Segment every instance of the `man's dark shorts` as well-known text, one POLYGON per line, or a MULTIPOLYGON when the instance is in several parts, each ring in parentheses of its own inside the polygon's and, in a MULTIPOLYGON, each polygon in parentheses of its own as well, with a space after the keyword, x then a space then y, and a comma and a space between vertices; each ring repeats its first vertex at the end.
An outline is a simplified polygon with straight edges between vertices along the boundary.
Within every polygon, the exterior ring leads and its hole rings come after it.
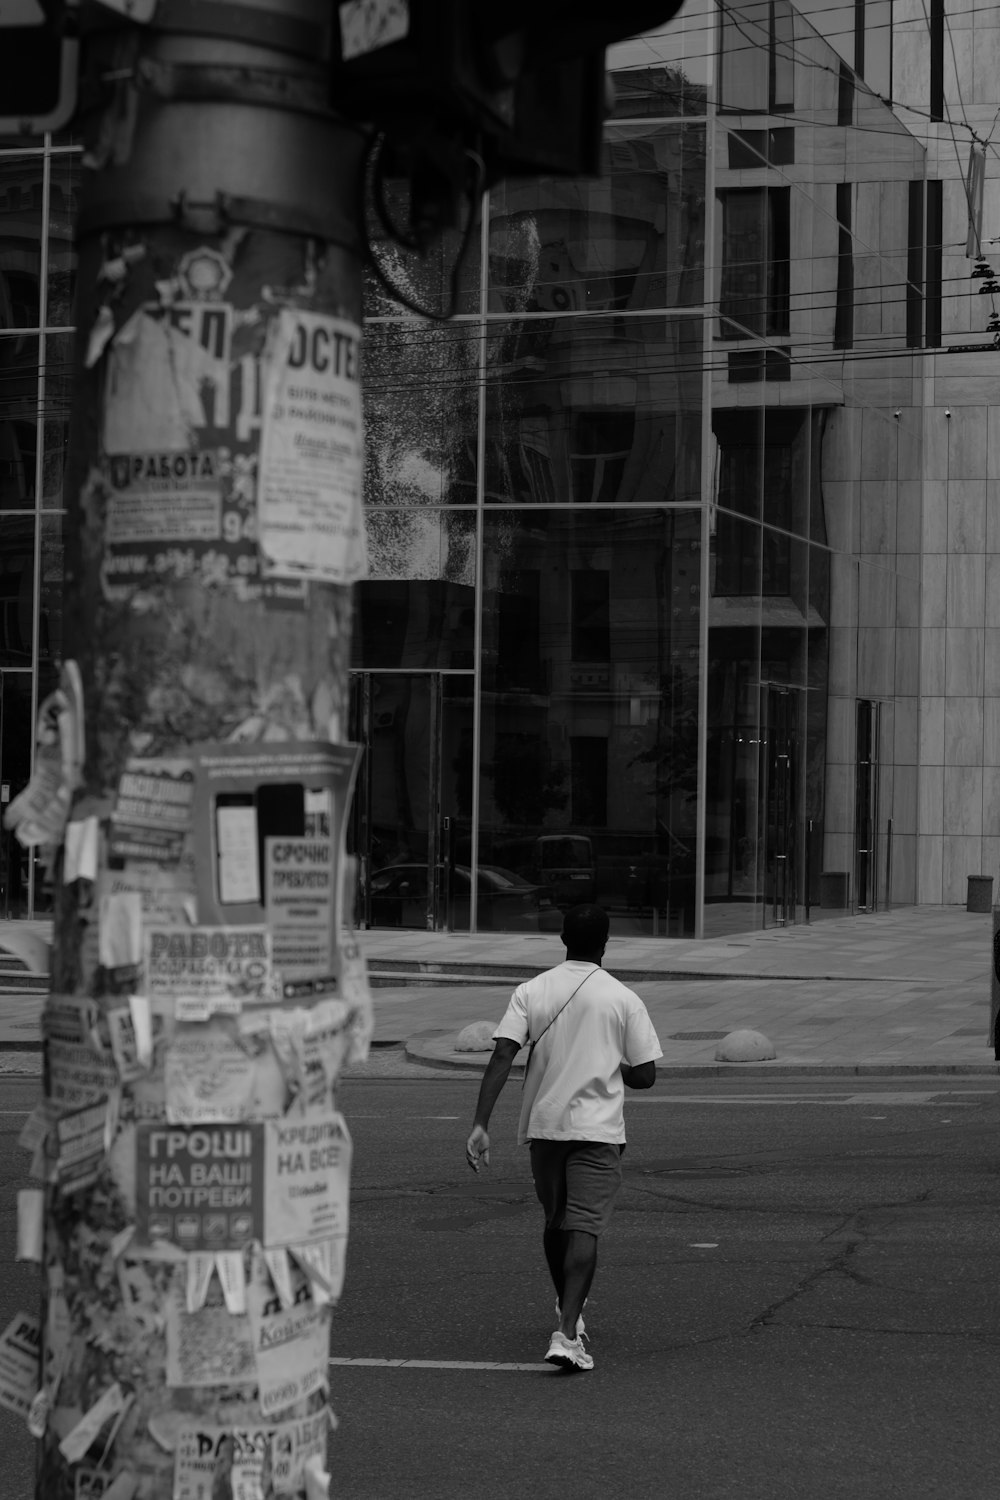
POLYGON ((624 1146, 599 1142, 535 1140, 530 1142, 531 1165, 537 1196, 543 1208, 547 1228, 584 1231, 598 1236, 607 1228, 622 1180, 621 1157, 624 1146))

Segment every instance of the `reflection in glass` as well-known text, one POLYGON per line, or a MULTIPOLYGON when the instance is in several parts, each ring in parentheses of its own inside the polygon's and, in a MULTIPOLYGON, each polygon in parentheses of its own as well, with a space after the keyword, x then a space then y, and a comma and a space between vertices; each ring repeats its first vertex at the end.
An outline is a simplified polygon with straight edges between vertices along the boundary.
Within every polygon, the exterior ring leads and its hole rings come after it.
POLYGON ((477 375, 479 348, 478 325, 463 323, 440 325, 410 319, 366 325, 364 364, 366 431, 365 503, 369 507, 475 504, 476 496, 477 375))
MULTIPOLYGON (((26 671, 0 671, 0 783, 8 787, 11 801, 26 787, 30 774, 30 758, 34 739, 31 703, 31 672, 26 671)), ((30 851, 22 847, 13 832, 0 827, 0 916, 4 919, 29 916, 30 851)), ((47 898, 42 896, 41 883, 36 863, 36 910, 44 911, 51 905, 51 890, 47 898)))
POLYGON ((705 126, 668 126, 638 123, 609 125, 604 150, 605 171, 602 178, 508 182, 491 194, 489 310, 496 313, 619 311, 692 305, 703 301, 705 126))
POLYGON ((64 529, 64 517, 60 515, 45 516, 41 523, 41 580, 38 653, 39 695, 40 700, 55 688, 63 655, 63 612, 65 581, 64 556, 65 552, 64 529))
POLYGON ((369 578, 357 586, 353 654, 358 667, 472 669, 474 657, 475 549, 475 514, 463 511, 383 509, 367 511, 366 519, 370 565, 369 578))
MULTIPOLYGON (((449 308, 455 313, 475 312, 478 308, 479 248, 481 235, 480 194, 471 194, 472 216, 469 220, 469 200, 463 201, 461 228, 448 228, 434 236, 427 249, 407 248, 405 242, 412 239, 408 185, 402 177, 379 179, 374 167, 386 164, 384 156, 372 162, 369 177, 370 208, 367 218, 372 254, 387 281, 415 305, 443 315, 449 308), (379 218, 379 209, 393 232, 379 218)), ((404 307, 367 265, 365 266, 364 299, 367 316, 399 317, 404 307)))
POLYGON ((560 904, 597 898, 610 910, 615 931, 693 932, 694 918, 700 519, 698 511, 574 511, 490 512, 484 538, 482 757, 480 771, 480 859, 550 887, 560 904))
POLYGON ((701 425, 701 323, 695 320, 653 315, 637 318, 538 319, 491 324, 487 378, 486 497, 488 503, 579 504, 697 502, 700 497, 701 425))
POLYGON ((0 508, 6 510, 30 507, 34 503, 37 430, 38 369, 38 338, 20 335, 0 336, 0 508))
POLYGON ((81 171, 80 157, 74 154, 52 156, 50 168, 48 229, 48 279, 46 293, 46 327, 71 327, 74 321, 73 308, 77 260, 74 242, 74 229, 78 208, 78 194, 81 171))
POLYGON ((42 490, 43 504, 47 509, 63 505, 63 485, 68 444, 72 401, 74 342, 72 334, 48 334, 45 338, 45 393, 42 430, 43 451, 42 466, 42 490))
MULTIPOLYGON (((348 847, 357 860, 356 920, 370 927, 465 930, 470 926, 471 890, 468 851, 471 803, 473 699, 471 677, 421 673, 371 673, 352 675, 351 734, 365 749, 352 807, 348 847)), ((508 907, 524 920, 530 911, 518 892, 508 892, 481 874, 492 896, 484 901, 478 926, 493 926, 494 908, 508 907)))
POLYGON ((39 267, 41 250, 43 159, 41 155, 0 155, 0 302, 0 329, 36 329, 39 324, 39 267))
POLYGON ((0 518, 0 667, 30 667, 32 658, 34 583, 34 519, 29 516, 9 516, 0 518))

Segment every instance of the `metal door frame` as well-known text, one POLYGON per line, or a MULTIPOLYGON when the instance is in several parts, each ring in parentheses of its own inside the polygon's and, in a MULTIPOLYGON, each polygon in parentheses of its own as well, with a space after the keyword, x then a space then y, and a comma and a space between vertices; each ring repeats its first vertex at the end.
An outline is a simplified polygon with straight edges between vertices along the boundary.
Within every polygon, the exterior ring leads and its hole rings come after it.
POLYGON ((795 923, 798 900, 798 840, 800 832, 798 758, 798 695, 804 696, 804 689, 794 685, 762 682, 760 686, 760 745, 758 799, 761 861, 763 926, 767 927, 768 905, 771 909, 771 926, 783 926, 795 923), (776 716, 774 709, 780 702, 782 713, 776 716), (791 713, 794 694, 796 709, 791 713), (774 838, 768 838, 773 826, 774 838), (770 904, 768 897, 769 884, 771 888, 770 904))
POLYGON ((856 707, 854 864, 854 883, 857 911, 870 913, 878 910, 878 839, 881 761, 880 754, 882 702, 872 699, 858 699, 856 707))

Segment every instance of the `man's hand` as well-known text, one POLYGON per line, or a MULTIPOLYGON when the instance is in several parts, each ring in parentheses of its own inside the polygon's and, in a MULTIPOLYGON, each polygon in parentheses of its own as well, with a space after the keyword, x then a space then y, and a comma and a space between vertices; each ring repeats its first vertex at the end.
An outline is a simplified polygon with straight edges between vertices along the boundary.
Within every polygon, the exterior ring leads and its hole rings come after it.
POLYGON ((481 1160, 487 1167, 489 1163, 489 1155, 490 1141, 488 1133, 482 1126, 475 1125, 468 1139, 466 1148, 467 1160, 470 1167, 474 1172, 478 1173, 481 1160))

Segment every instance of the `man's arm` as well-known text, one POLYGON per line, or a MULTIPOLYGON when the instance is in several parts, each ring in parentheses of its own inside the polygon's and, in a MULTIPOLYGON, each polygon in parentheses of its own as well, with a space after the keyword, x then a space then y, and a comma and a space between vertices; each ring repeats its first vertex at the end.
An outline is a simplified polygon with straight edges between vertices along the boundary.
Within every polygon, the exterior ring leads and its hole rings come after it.
POLYGON ((498 1038, 482 1079, 474 1119, 474 1125, 467 1142, 467 1161, 472 1170, 478 1172, 480 1160, 489 1166, 489 1145, 488 1125, 495 1104, 508 1078, 511 1066, 522 1044, 508 1038, 498 1038))
POLYGON ((622 1061, 620 1070, 626 1087, 636 1090, 643 1090, 651 1088, 655 1084, 656 1074, 656 1066, 654 1060, 631 1067, 622 1061))

